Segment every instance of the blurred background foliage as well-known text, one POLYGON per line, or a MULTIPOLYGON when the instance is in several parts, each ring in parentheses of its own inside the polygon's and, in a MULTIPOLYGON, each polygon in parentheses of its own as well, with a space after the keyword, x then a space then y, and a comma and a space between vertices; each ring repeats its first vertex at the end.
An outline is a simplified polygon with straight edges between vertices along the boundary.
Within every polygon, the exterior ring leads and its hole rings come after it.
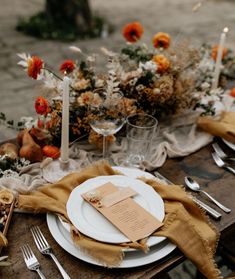
POLYGON ((51 39, 65 41, 71 41, 77 39, 82 39, 100 37, 105 37, 108 33, 112 32, 113 28, 104 18, 95 14, 90 7, 89 0, 46 0, 44 10, 27 18, 21 19, 17 25, 16 29, 32 36, 44 39, 51 39))

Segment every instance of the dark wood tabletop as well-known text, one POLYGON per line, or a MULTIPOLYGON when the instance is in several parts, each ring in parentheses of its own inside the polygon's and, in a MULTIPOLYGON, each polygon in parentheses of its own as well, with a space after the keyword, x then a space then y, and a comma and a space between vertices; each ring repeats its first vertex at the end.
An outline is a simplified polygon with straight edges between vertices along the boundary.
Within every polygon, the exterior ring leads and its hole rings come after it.
MULTIPOLYGON (((45 215, 34 215, 30 214, 14 213, 11 222, 7 236, 9 243, 8 247, 2 250, 2 255, 8 255, 12 263, 10 267, 0 268, 0 278, 22 278, 26 279, 39 278, 37 274, 28 270, 25 265, 20 249, 23 244, 28 243, 32 248, 40 262, 43 270, 47 278, 62 278, 52 260, 46 256, 41 255, 34 243, 29 228, 34 225, 38 225, 51 245, 57 257, 71 277, 72 278, 93 279, 110 278, 127 278, 134 279, 161 278, 161 274, 177 265, 185 259, 178 248, 165 258, 160 261, 141 267, 125 269, 109 269, 89 264, 78 259, 63 250, 56 242, 51 235, 48 229, 45 215)), ((186 157, 174 159, 168 159, 164 166, 158 169, 160 173, 176 184, 182 184, 186 175, 191 176, 196 179, 207 192, 211 194, 223 204, 232 209, 232 213, 226 214, 211 202, 201 193, 194 194, 200 199, 221 213, 222 217, 220 221, 211 220, 221 233, 221 239, 229 236, 229 233, 235 229, 235 178, 233 174, 224 169, 218 168, 213 161, 211 156, 212 148, 210 144, 197 152, 186 157)), ((222 148, 231 155, 235 156, 235 152, 228 148, 220 141, 222 148)))

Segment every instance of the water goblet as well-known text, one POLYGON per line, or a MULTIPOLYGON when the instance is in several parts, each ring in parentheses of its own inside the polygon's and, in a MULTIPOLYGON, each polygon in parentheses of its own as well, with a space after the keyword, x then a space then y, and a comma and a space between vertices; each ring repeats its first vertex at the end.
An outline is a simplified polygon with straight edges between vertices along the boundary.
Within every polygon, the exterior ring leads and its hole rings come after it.
POLYGON ((103 93, 99 94, 99 98, 95 102, 90 105, 90 110, 92 117, 90 123, 91 128, 98 134, 103 135, 103 150, 102 154, 104 159, 108 159, 107 136, 113 135, 119 131, 123 126, 125 122, 124 104, 123 103, 122 94, 117 92, 110 95, 103 93))

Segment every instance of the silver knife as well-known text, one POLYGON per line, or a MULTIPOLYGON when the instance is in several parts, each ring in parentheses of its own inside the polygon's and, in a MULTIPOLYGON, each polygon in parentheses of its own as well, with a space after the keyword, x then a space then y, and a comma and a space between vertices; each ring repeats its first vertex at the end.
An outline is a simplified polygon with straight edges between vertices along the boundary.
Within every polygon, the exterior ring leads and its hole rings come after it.
MULTIPOLYGON (((193 195, 192 199, 209 214, 215 219, 220 219, 222 215, 218 212, 203 202, 199 200, 195 197, 193 195)), ((162 176, 159 172, 155 171, 154 174, 155 176, 161 180, 165 181, 168 184, 174 184, 166 178, 167 177, 162 176)))

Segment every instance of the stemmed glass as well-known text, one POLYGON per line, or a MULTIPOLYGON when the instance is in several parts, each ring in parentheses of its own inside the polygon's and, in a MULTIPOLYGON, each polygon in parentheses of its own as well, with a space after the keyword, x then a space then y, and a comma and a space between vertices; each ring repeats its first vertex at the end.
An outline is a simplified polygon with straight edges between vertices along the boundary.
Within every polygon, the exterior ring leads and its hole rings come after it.
POLYGON ((96 98, 94 102, 90 104, 90 111, 92 116, 92 120, 90 121, 90 125, 93 130, 97 133, 103 136, 103 159, 108 159, 107 136, 113 135, 119 131, 123 126, 125 122, 125 111, 123 99, 123 95, 121 93, 117 92, 110 94, 105 93, 107 92, 103 92, 98 94, 98 98, 96 98))

